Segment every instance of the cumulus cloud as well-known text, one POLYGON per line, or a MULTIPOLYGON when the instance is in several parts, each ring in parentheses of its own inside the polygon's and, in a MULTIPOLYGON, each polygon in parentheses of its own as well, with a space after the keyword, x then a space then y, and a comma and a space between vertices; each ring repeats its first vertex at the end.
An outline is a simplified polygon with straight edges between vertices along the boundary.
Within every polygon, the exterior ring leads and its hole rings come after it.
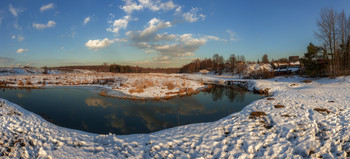
POLYGON ((90 17, 86 17, 84 20, 83 25, 85 25, 92 19, 90 17))
POLYGON ((89 49, 96 51, 100 49, 108 46, 113 43, 118 41, 119 42, 126 42, 126 40, 124 39, 115 39, 111 40, 107 38, 103 39, 89 40, 89 41, 85 43, 85 46, 89 49))
POLYGON ((198 21, 200 19, 204 20, 205 18, 206 17, 202 14, 198 14, 199 9, 197 8, 193 8, 188 12, 182 14, 182 15, 185 21, 190 22, 190 23, 198 21))
POLYGON ((54 8, 54 3, 49 3, 51 4, 43 5, 40 9, 40 11, 43 12, 54 8))
POLYGON ((174 15, 179 17, 185 21, 192 23, 197 21, 200 20, 205 20, 206 16, 203 14, 199 14, 199 9, 197 8, 193 8, 188 12, 183 13, 182 8, 181 6, 180 6, 176 8, 175 13, 174 15))
POLYGON ((107 32, 108 31, 118 34, 120 29, 126 29, 126 28, 128 24, 131 19, 131 16, 127 16, 129 15, 125 16, 122 18, 115 20, 113 21, 115 22, 109 22, 113 24, 112 25, 110 28, 107 28, 107 32))
POLYGON ((26 49, 20 48, 15 52, 17 53, 21 53, 29 51, 29 49, 26 49))
POLYGON ((186 53, 193 52, 195 52, 201 46, 206 44, 207 40, 206 38, 196 38, 192 37, 192 34, 184 34, 179 36, 176 43, 171 44, 167 45, 167 44, 164 45, 154 46, 153 50, 154 49, 158 51, 163 55, 176 56, 186 55, 186 53))
POLYGON ((38 30, 42 29, 55 27, 56 23, 55 21, 51 20, 46 24, 34 23, 33 22, 33 27, 36 29, 40 29, 38 30))
POLYGON ((162 38, 172 38, 173 35, 169 36, 165 35, 167 34, 161 35, 157 35, 156 32, 161 29, 170 27, 173 25, 169 22, 165 22, 156 18, 152 18, 148 23, 148 25, 144 30, 140 31, 131 31, 127 32, 127 35, 131 40, 139 42, 146 41, 152 41, 158 38, 159 39, 155 41, 159 41, 161 37, 162 38))
POLYGON ((121 7, 122 10, 128 14, 130 14, 134 11, 138 11, 144 9, 148 9, 152 11, 166 11, 171 10, 177 7, 177 5, 173 3, 173 1, 162 2, 158 0, 155 1, 151 0, 138 0, 138 2, 133 0, 124 0, 125 4, 122 6, 121 7))
POLYGON ((19 16, 17 15, 25 10, 20 8, 15 8, 11 5, 13 4, 9 4, 9 10, 12 15, 16 17, 19 16))

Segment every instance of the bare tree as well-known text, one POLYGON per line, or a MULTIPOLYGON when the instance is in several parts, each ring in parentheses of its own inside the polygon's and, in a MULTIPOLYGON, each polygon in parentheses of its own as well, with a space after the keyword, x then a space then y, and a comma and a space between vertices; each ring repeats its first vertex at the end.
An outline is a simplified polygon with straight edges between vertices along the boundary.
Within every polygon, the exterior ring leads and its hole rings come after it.
POLYGON ((327 47, 323 49, 328 50, 329 54, 330 52, 331 60, 330 71, 333 77, 337 75, 337 66, 338 64, 336 59, 338 54, 337 43, 336 41, 337 37, 336 29, 337 19, 337 13, 332 9, 322 9, 320 15, 320 19, 317 20, 318 31, 316 34, 319 39, 324 42, 324 46, 327 47))

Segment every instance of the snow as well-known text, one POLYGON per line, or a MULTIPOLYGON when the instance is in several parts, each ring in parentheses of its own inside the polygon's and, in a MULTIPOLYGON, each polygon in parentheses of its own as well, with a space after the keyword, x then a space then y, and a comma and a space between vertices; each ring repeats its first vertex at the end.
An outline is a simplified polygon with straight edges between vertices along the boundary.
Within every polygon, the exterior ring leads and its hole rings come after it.
POLYGON ((303 83, 305 79, 300 77, 282 78, 283 77, 266 80, 250 80, 234 79, 230 77, 199 75, 186 75, 184 78, 200 81, 216 82, 235 81, 247 81, 253 85, 249 89, 256 88, 262 89, 269 88, 272 96, 251 103, 241 111, 214 122, 193 124, 172 128, 149 134, 120 135, 110 134, 102 135, 89 133, 56 126, 36 115, 23 109, 19 106, 3 99, 0 103, 0 155, 19 158, 130 158, 254 158, 346 158, 350 153, 350 93, 350 77, 312 79, 312 83, 303 83), (267 115, 251 116, 251 112, 262 112, 267 115), (281 104, 280 108, 274 107, 281 104))
POLYGON ((105 73, 76 73, 72 74, 65 74, 43 75, 14 75, 0 76, 0 85, 5 82, 7 87, 42 87, 65 86, 93 86, 107 89, 100 95, 127 98, 140 99, 151 98, 168 98, 180 95, 188 95, 193 93, 197 93, 200 89, 206 87, 202 83, 191 80, 183 79, 180 75, 176 76, 161 74, 127 74, 105 73))
MULTIPOLYGON (((44 74, 45 70, 41 68, 0 68, 0 76, 13 75, 33 75, 44 74)), ((62 72, 58 70, 53 69, 55 70, 48 69, 47 72, 47 74, 61 74, 62 72)))

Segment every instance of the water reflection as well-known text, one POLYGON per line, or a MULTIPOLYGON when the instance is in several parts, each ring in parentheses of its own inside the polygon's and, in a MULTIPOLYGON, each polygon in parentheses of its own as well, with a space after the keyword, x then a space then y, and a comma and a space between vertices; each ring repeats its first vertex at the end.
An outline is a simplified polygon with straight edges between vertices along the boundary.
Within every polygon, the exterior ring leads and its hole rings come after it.
POLYGON ((252 101, 262 97, 236 88, 220 86, 215 86, 211 88, 192 96, 182 97, 177 97, 169 100, 151 101, 153 100, 140 101, 136 101, 106 97, 100 96, 94 92, 81 89, 71 88, 56 88, 27 90, 15 89, 6 89, 5 92, 0 93, 0 97, 4 98, 23 106, 24 108, 39 114, 44 114, 54 122, 61 126, 98 133, 108 133, 110 132, 118 134, 149 133, 171 127, 192 123, 214 121, 240 110, 252 101))

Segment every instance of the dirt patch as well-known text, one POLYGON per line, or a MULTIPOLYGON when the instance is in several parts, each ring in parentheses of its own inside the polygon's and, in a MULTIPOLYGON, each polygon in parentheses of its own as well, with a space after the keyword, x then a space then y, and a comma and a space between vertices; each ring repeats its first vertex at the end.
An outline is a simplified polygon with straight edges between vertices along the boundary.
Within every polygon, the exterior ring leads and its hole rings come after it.
POLYGON ((307 83, 311 83, 312 81, 313 80, 306 79, 300 82, 307 83))
POLYGON ((275 100, 275 98, 269 97, 268 96, 267 100, 275 100))
POLYGON ((330 112, 330 111, 324 108, 315 108, 314 110, 319 112, 320 113, 325 113, 329 114, 330 112))
POLYGON ((282 105, 275 105, 274 108, 284 108, 286 106, 282 105))
POLYGON ((284 117, 291 117, 291 116, 287 114, 284 114, 280 116, 284 117))
POLYGON ((253 111, 255 112, 251 112, 249 117, 250 119, 254 119, 259 118, 263 116, 266 116, 266 113, 265 112, 257 111, 253 111))
POLYGON ((294 87, 299 85, 300 84, 293 83, 289 85, 291 86, 289 87, 294 87))

